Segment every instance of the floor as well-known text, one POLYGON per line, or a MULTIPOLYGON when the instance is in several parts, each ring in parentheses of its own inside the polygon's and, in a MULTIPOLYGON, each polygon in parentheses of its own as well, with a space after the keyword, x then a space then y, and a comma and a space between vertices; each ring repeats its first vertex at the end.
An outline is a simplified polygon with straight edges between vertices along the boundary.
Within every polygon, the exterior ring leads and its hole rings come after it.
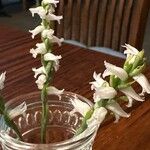
MULTIPOLYGON (((37 15, 35 18, 32 18, 30 12, 28 11, 23 11, 23 8, 21 2, 20 4, 16 4, 9 6, 8 6, 3 10, 9 14, 11 14, 11 17, 0 17, 0 23, 2 23, 19 28, 22 30, 29 31, 27 30, 34 29, 39 23, 40 25, 40 21, 37 15)), ((149 64, 150 62, 150 14, 148 19, 147 26, 145 33, 144 41, 143 43, 143 47, 145 50, 146 55, 148 59, 149 64)))

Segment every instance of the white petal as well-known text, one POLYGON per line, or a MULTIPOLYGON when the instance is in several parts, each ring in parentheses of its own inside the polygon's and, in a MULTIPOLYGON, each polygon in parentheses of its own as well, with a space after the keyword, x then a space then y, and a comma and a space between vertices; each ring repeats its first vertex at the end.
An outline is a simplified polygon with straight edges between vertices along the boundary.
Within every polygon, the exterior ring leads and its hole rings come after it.
POLYGON ((116 101, 112 100, 111 102, 107 104, 106 108, 112 111, 113 113, 118 115, 122 117, 129 117, 130 115, 125 112, 116 101))
POLYGON ((29 9, 32 14, 32 17, 34 17, 34 14, 38 14, 39 15, 41 19, 45 19, 46 15, 46 11, 42 6, 38 6, 40 7, 32 8, 29 9))
POLYGON ((126 49, 124 52, 124 54, 126 54, 129 55, 127 54, 132 55, 137 55, 139 52, 136 48, 128 44, 124 44, 126 45, 121 47, 125 47, 126 49))
POLYGON ((120 78, 121 80, 125 81, 128 77, 128 75, 126 71, 120 67, 118 67, 109 63, 108 64, 105 60, 104 63, 104 64, 107 70, 108 71, 120 78))
POLYGON ((43 65, 42 67, 38 68, 39 69, 34 68, 31 70, 35 72, 34 78, 35 78, 40 74, 46 74, 46 70, 45 69, 43 65))
POLYGON ((8 110, 8 114, 11 119, 12 119, 20 115, 23 115, 27 109, 27 106, 25 102, 23 102, 23 103, 11 110, 8 110))
MULTIPOLYGON (((95 93, 96 97, 98 96, 100 100, 101 99, 110 99, 114 98, 117 94, 116 90, 112 87, 100 87, 102 88, 98 88, 95 93)), ((95 100, 95 102, 96 102, 96 101, 95 100)))
POLYGON ((56 8, 57 4, 57 3, 59 3, 59 1, 57 0, 43 0, 43 3, 46 4, 54 4, 56 8))
POLYGON ((32 33, 32 38, 34 38, 37 34, 41 33, 44 29, 44 26, 40 25, 41 26, 37 26, 34 30, 29 30, 30 33, 32 33))
POLYGON ((80 100, 75 96, 74 99, 71 100, 71 102, 74 107, 73 112, 76 111, 74 112, 78 112, 84 116, 85 116, 88 111, 90 110, 90 106, 84 102, 80 100))
POLYGON ((44 31, 43 29, 42 36, 44 38, 49 38, 51 41, 53 38, 54 30, 51 29, 47 30, 49 29, 45 29, 44 31))
POLYGON ((48 53, 44 55, 44 60, 47 61, 54 61, 58 60, 62 58, 61 55, 55 55, 51 53, 48 53))
POLYGON ((105 80, 101 78, 101 74, 97 74, 95 71, 93 74, 93 78, 96 80, 92 82, 90 82, 91 86, 91 90, 96 89, 104 85, 105 84, 107 84, 108 87, 108 84, 105 80))
POLYGON ((63 90, 60 90, 53 86, 49 86, 47 89, 48 96, 49 95, 53 94, 54 95, 58 95, 58 96, 62 94, 64 92, 64 88, 63 90))
POLYGON ((101 108, 96 108, 93 113, 91 118, 87 120, 88 129, 89 128, 91 128, 93 126, 98 126, 96 125, 100 126, 100 125, 103 121, 104 120, 107 113, 107 110, 103 107, 99 107, 101 108))
POLYGON ((60 16, 57 16, 53 14, 49 13, 46 17, 47 20, 50 21, 56 21, 54 20, 58 21, 59 25, 60 24, 60 20, 64 17, 60 16))
POLYGON ((1 74, 0 77, 0 89, 1 91, 4 87, 4 83, 6 75, 6 72, 5 72, 1 74))
POLYGON ((54 36, 53 35, 52 42, 54 43, 58 43, 59 46, 61 46, 61 43, 65 40, 63 38, 59 39, 58 37, 54 36))
POLYGON ((114 123, 118 123, 118 122, 120 118, 120 116, 118 114, 114 113, 115 117, 115 119, 114 123))
POLYGON ((134 99, 138 101, 144 101, 134 90, 131 86, 129 87, 120 89, 120 91, 124 93, 127 97, 129 96, 134 99))
POLYGON ((102 74, 103 78, 104 78, 110 75, 113 75, 112 72, 111 72, 107 69, 103 72, 103 76, 102 74))
POLYGON ((38 54, 45 54, 46 52, 46 48, 44 43, 38 43, 36 44, 37 48, 33 49, 34 48, 30 49, 30 52, 34 58, 36 58, 38 54))
POLYGON ((44 84, 46 81, 46 77, 43 73, 42 75, 40 75, 36 81, 36 83, 39 89, 42 89, 44 85, 44 84))
POLYGON ((139 83, 142 87, 145 92, 149 94, 150 94, 150 84, 146 77, 141 73, 140 74, 133 77, 133 79, 139 83))
POLYGON ((125 106, 129 107, 132 107, 133 99, 132 97, 128 96, 127 95, 128 100, 128 104, 125 106))

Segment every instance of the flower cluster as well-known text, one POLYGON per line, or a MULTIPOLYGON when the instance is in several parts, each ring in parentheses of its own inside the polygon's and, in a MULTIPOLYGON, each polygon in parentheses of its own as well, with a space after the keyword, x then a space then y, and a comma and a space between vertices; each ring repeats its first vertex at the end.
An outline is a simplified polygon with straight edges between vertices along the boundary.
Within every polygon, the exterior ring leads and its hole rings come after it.
POLYGON ((38 79, 35 82, 40 90, 41 90, 42 112, 41 127, 41 142, 44 143, 46 142, 46 129, 48 118, 47 108, 48 109, 47 95, 52 94, 54 94, 60 97, 64 90, 59 90, 53 86, 49 85, 53 78, 53 72, 58 70, 59 68, 59 60, 62 58, 61 55, 55 55, 52 53, 52 49, 53 43, 57 43, 60 47, 64 39, 63 38, 59 38, 54 35, 54 30, 52 29, 52 25, 53 21, 57 21, 59 24, 62 17, 63 16, 57 16, 53 14, 55 11, 54 7, 56 7, 59 2, 58 0, 44 0, 41 2, 41 6, 34 8, 28 9, 31 11, 33 18, 35 14, 39 15, 39 16, 42 20, 41 24, 38 26, 33 30, 28 31, 32 34, 32 38, 34 38, 37 34, 41 34, 42 43, 37 43, 35 48, 30 49, 30 52, 35 59, 38 55, 40 55, 42 64, 42 66, 38 68, 33 68, 34 73, 35 73, 34 77, 38 79))
POLYGON ((93 126, 97 125, 99 126, 105 118, 106 114, 110 111, 116 117, 115 122, 119 122, 117 121, 121 118, 119 117, 124 117, 128 118, 130 115, 123 110, 118 102, 118 100, 123 100, 128 101, 127 107, 131 107, 133 102, 133 100, 140 101, 144 101, 144 94, 145 92, 149 94, 150 94, 150 84, 147 79, 142 73, 145 67, 145 64, 144 51, 139 51, 135 48, 128 44, 124 44, 126 49, 124 52, 127 56, 126 60, 124 64, 123 68, 116 66, 105 61, 104 62, 106 69, 103 73, 104 74, 96 74, 96 72, 94 72, 93 77, 96 81, 90 82, 91 86, 91 90, 94 90, 93 98, 95 103, 93 108, 91 109, 87 104, 81 104, 81 102, 75 101, 77 102, 72 102, 72 103, 77 110, 84 116, 81 126, 77 132, 78 135, 87 129, 90 129, 92 125, 93 126), (138 82, 141 86, 143 91, 139 94, 136 93, 132 86, 133 82, 138 82), (109 82, 108 82, 104 79, 108 77, 109 77, 109 82), (118 97, 118 92, 124 94, 118 97), (81 108, 80 110, 81 106, 82 105, 82 110, 81 108))
MULTIPOLYGON (((32 8, 28 9, 31 11, 33 18, 35 14, 38 14, 42 20, 41 24, 38 26, 33 30, 29 30, 30 33, 32 33, 32 38, 34 38, 37 34, 41 34, 42 43, 37 43, 35 48, 30 49, 30 52, 35 59, 39 54, 41 56, 42 64, 42 66, 38 68, 34 68, 31 70, 33 70, 35 74, 34 77, 37 78, 36 83, 39 89, 42 90, 45 84, 49 81, 53 71, 57 71, 59 68, 59 60, 62 58, 60 54, 59 56, 53 54, 52 51, 52 44, 57 42, 60 47, 64 39, 62 37, 61 39, 57 38, 54 34, 54 30, 52 28, 51 30, 51 25, 52 21, 58 21, 59 24, 62 17, 63 16, 57 16, 53 14, 55 12, 54 7, 55 6, 56 7, 58 2, 60 1, 54 0, 43 0, 42 2, 42 6, 36 7, 37 8, 32 8)), ((55 88, 55 92, 54 90, 54 87, 47 87, 48 93, 54 92, 54 94, 57 94, 61 92, 59 91, 55 88)))

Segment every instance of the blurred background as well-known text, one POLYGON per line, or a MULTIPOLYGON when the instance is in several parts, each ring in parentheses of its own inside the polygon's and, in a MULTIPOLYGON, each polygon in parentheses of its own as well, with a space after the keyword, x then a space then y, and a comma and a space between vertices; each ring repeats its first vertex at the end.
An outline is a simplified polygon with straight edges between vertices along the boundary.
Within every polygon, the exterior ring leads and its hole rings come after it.
MULTIPOLYGON (((32 19, 31 14, 28 9, 31 7, 35 7, 35 6, 39 5, 40 1, 41 0, 0 0, 0 22, 1 24, 5 24, 8 26, 14 27, 24 31, 28 32, 29 29, 33 29, 40 23, 40 19, 36 16, 33 18, 32 19)), ((150 12, 147 20, 145 32, 144 37, 143 45, 142 47, 144 48, 147 55, 149 62, 150 60, 150 12)), ((81 46, 83 46, 82 43, 81 46)), ((108 52, 109 54, 109 51, 108 52)))

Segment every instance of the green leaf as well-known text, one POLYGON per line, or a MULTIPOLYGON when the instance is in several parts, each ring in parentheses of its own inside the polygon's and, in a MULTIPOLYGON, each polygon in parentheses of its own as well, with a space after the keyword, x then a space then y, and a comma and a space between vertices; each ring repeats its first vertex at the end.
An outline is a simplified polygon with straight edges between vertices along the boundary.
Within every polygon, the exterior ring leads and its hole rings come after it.
POLYGON ((4 114, 3 113, 5 109, 5 105, 4 100, 2 96, 0 96, 0 114, 4 114))
POLYGON ((12 119, 11 120, 6 112, 4 115, 4 119, 7 125, 8 126, 15 131, 16 134, 20 140, 24 140, 22 138, 22 136, 18 128, 12 119))

